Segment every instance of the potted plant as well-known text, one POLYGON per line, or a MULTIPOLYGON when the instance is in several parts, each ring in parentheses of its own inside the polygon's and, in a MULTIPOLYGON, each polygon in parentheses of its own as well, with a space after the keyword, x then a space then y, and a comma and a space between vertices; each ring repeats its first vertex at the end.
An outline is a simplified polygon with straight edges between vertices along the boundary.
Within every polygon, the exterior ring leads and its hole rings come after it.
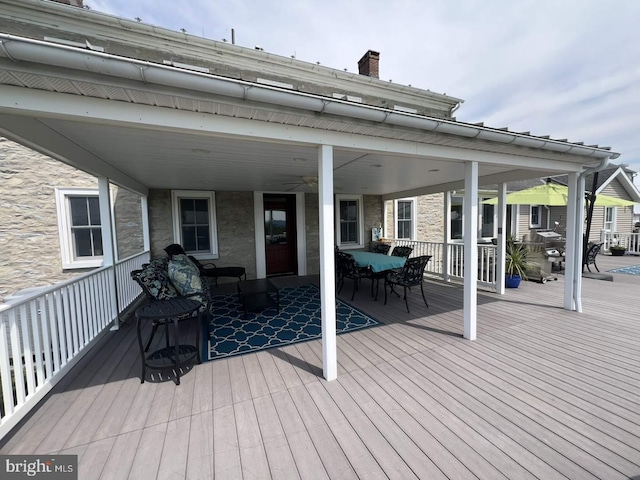
POLYGON ((522 279, 527 280, 526 274, 529 267, 528 256, 528 251, 526 245, 519 243, 515 243, 511 237, 507 242, 506 248, 505 269, 505 286, 508 288, 517 288, 519 285, 522 279))
POLYGON ((621 245, 612 245, 608 248, 612 256, 622 256, 624 255, 626 251, 626 247, 621 245))

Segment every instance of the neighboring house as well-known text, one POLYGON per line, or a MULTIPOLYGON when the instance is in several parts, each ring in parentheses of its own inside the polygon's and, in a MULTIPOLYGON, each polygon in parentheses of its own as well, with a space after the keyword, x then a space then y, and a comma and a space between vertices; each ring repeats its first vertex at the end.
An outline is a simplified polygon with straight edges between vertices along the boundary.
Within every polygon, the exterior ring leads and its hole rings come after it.
MULTIPOLYGON (((0 300, 23 289, 49 285, 68 279, 102 265, 101 222, 98 207, 98 185, 95 177, 0 136, 0 243, 4 246, 0 250, 0 300)), ((142 232, 139 196, 113 186, 111 192, 117 235, 118 257, 123 258, 142 251, 142 232)))
MULTIPOLYGON (((404 198, 385 202, 384 236, 390 238, 434 242, 444 242, 444 194, 430 195, 404 198)), ((566 207, 538 205, 507 205, 507 234, 530 240, 536 240, 535 231, 554 229, 562 234, 566 234, 566 207)), ((614 165, 599 172, 596 186, 596 194, 602 194, 625 200, 640 202, 640 192, 633 182, 635 172, 622 165, 614 165)), ((632 233, 634 229, 634 220, 633 207, 608 207, 594 206, 589 241, 599 241, 603 232, 632 233)), ((482 201, 495 196, 495 186, 488 186, 479 190, 478 238, 484 241, 489 241, 497 236, 497 206, 483 204, 482 201)), ((463 191, 451 192, 450 233, 449 241, 461 241, 463 237, 463 191)), ((548 179, 566 186, 566 176, 553 176, 506 183, 508 192, 513 192, 544 184, 548 179)), ((591 190, 593 183, 593 174, 588 174, 585 179, 585 189, 591 190)))

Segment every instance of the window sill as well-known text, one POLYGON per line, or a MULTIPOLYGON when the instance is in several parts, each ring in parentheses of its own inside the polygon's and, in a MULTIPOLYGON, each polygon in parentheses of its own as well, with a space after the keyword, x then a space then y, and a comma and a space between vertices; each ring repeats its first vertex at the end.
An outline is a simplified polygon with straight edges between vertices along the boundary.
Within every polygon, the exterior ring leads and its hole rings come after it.
POLYGON ((61 267, 65 270, 85 269, 90 268, 98 268, 103 266, 103 259, 98 259, 96 260, 90 260, 70 262, 63 262, 61 267))

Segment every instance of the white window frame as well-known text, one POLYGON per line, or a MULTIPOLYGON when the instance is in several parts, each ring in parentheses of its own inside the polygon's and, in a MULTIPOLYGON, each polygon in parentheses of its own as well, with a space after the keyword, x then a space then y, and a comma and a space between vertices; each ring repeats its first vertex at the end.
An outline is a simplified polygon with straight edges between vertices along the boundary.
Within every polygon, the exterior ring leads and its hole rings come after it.
POLYGON ((172 190, 171 194, 172 198, 172 208, 173 236, 174 242, 182 245, 182 232, 180 222, 180 199, 207 199, 209 203, 210 244, 211 248, 209 252, 188 253, 198 259, 206 260, 207 259, 218 259, 218 241, 216 215, 215 192, 209 191, 172 190))
POLYGON ((603 226, 603 230, 611 232, 615 232, 617 227, 616 222, 617 224, 617 207, 604 207, 603 226), (611 210, 611 220, 607 222, 607 212, 611 210), (607 224, 610 224, 610 228, 607 228, 607 224))
MULTIPOLYGON (((71 269, 81 269, 101 267, 103 264, 103 256, 84 257, 76 260, 73 249, 73 238, 71 230, 71 222, 69 197, 75 196, 86 197, 99 197, 98 189, 76 188, 56 188, 55 193, 57 216, 61 254, 61 258, 62 268, 66 270, 71 269)), ((104 220, 101 217, 101 232, 104 220)), ((103 235, 102 241, 104 246, 105 240, 103 235)))
POLYGON ((363 195, 353 195, 339 194, 335 196, 335 221, 336 241, 338 246, 343 249, 347 249, 364 248, 364 244, 365 240, 364 235, 364 222, 363 195), (358 243, 353 243, 343 244, 341 237, 340 204, 341 201, 353 201, 353 200, 357 201, 358 221, 358 243))
POLYGON ((530 205, 529 218, 530 224, 530 228, 539 228, 541 227, 541 223, 542 209, 540 205, 530 205), (537 223, 533 223, 533 211, 534 207, 538 209, 537 219, 537 223))
POLYGON ((398 216, 399 209, 398 208, 398 202, 411 202, 411 229, 410 238, 401 238, 407 240, 417 240, 417 201, 416 197, 409 197, 407 198, 402 198, 394 200, 394 234, 396 239, 401 239, 399 235, 398 222, 399 221, 398 216))

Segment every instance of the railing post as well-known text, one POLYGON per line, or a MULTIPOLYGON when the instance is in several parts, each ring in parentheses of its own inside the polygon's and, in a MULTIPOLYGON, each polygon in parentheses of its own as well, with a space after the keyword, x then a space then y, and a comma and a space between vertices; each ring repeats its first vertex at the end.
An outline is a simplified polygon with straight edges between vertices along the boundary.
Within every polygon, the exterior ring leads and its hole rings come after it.
POLYGON ((444 194, 444 203, 443 222, 444 220, 443 231, 442 271, 444 282, 450 282, 450 251, 449 247, 451 222, 451 192, 447 190, 444 194))

